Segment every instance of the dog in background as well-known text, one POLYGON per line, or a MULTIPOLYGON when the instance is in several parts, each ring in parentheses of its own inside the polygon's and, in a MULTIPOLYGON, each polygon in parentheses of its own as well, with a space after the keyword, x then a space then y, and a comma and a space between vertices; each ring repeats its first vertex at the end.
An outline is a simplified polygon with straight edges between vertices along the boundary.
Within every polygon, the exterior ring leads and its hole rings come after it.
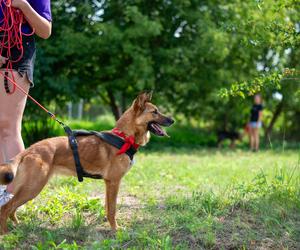
POLYGON ((240 140, 241 139, 241 135, 237 132, 233 131, 221 131, 217 132, 217 144, 218 148, 221 148, 224 140, 230 140, 230 148, 233 149, 235 148, 236 144, 236 140, 240 140))
MULTIPOLYGON (((33 145, 18 155, 11 161, 0 166, 0 184, 5 185, 11 182, 14 186, 13 197, 8 203, 1 207, 0 221, 1 233, 8 233, 7 222, 8 216, 17 224, 16 210, 22 205, 36 197, 54 174, 60 174, 73 176, 77 176, 72 151, 66 136, 60 136, 43 140, 33 145)), ((117 197, 121 180, 124 175, 128 172, 131 166, 131 159, 125 154, 118 155, 118 149, 94 135, 89 136, 77 136, 78 150, 84 170, 89 173, 102 176, 104 180, 106 188, 105 203, 106 215, 112 229, 117 230, 118 226, 115 218, 117 197)), ((159 112, 158 107, 151 103, 151 94, 143 93, 136 98, 131 106, 121 117, 116 124, 116 129, 123 132, 128 137, 134 137, 134 142, 142 146, 146 145, 149 141, 150 137, 150 132, 161 137, 167 135, 161 126, 171 126, 174 122, 174 120, 159 112)))
POLYGON ((248 135, 249 137, 249 126, 247 123, 244 127, 243 133, 241 133, 234 131, 225 131, 227 130, 219 131, 217 133, 217 144, 218 148, 221 148, 224 140, 230 140, 230 148, 233 149, 235 148, 237 139, 238 140, 240 141, 242 140, 244 136, 248 135))

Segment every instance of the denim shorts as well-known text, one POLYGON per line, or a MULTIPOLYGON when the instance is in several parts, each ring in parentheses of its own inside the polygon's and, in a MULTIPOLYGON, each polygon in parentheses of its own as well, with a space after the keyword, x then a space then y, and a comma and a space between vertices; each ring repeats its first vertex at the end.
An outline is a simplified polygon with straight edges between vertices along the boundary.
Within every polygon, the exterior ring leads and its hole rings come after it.
MULTIPOLYGON (((32 88, 34 85, 33 80, 33 76, 34 66, 36 54, 36 48, 34 36, 23 36, 22 38, 24 51, 23 52, 23 57, 18 62, 12 63, 12 69, 15 70, 22 76, 26 74, 32 88)), ((20 55, 20 51, 16 48, 14 47, 11 51, 12 62, 18 59, 20 55)), ((8 51, 4 50, 2 56, 6 57, 8 51)), ((1 68, 1 69, 5 69, 7 66, 7 64, 4 64, 1 68)))
POLYGON ((249 124, 250 127, 253 128, 261 128, 262 126, 262 122, 260 121, 255 121, 257 122, 253 121, 250 121, 249 124))

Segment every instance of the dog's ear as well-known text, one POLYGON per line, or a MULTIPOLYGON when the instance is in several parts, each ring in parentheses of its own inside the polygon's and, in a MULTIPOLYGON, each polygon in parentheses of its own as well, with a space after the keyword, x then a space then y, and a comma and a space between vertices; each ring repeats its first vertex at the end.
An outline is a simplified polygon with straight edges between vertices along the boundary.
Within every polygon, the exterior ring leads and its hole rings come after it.
POLYGON ((152 97, 152 91, 150 92, 143 92, 140 94, 138 96, 133 103, 133 107, 135 111, 143 111, 145 109, 145 105, 146 103, 151 101, 152 97))
POLYGON ((152 99, 153 91, 152 90, 147 93, 148 97, 148 101, 149 103, 152 99))

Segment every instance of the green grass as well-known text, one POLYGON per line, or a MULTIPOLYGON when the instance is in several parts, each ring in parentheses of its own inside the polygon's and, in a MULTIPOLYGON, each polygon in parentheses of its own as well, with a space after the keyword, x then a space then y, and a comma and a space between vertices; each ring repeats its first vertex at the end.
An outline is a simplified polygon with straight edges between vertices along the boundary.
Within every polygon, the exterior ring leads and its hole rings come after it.
POLYGON ((300 249, 300 177, 299 152, 295 150, 279 151, 263 151, 256 154, 240 150, 233 151, 221 150, 223 151, 199 149, 192 150, 169 147, 161 151, 142 149, 136 158, 137 162, 123 180, 119 197, 118 221, 122 229, 114 235, 109 230, 103 207, 104 186, 102 181, 86 180, 82 183, 78 183, 75 178, 60 177, 53 179, 37 198, 19 210, 20 225, 16 227, 10 224, 11 233, 1 238, 0 249, 153 249, 277 249, 300 249))

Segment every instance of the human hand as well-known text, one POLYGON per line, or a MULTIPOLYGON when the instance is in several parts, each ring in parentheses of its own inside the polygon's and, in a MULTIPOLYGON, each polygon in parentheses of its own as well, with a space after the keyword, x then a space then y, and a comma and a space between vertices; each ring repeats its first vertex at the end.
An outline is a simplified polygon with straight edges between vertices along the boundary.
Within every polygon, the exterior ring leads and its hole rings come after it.
POLYGON ((7 58, 0 56, 0 68, 6 63, 7 59, 7 58))

